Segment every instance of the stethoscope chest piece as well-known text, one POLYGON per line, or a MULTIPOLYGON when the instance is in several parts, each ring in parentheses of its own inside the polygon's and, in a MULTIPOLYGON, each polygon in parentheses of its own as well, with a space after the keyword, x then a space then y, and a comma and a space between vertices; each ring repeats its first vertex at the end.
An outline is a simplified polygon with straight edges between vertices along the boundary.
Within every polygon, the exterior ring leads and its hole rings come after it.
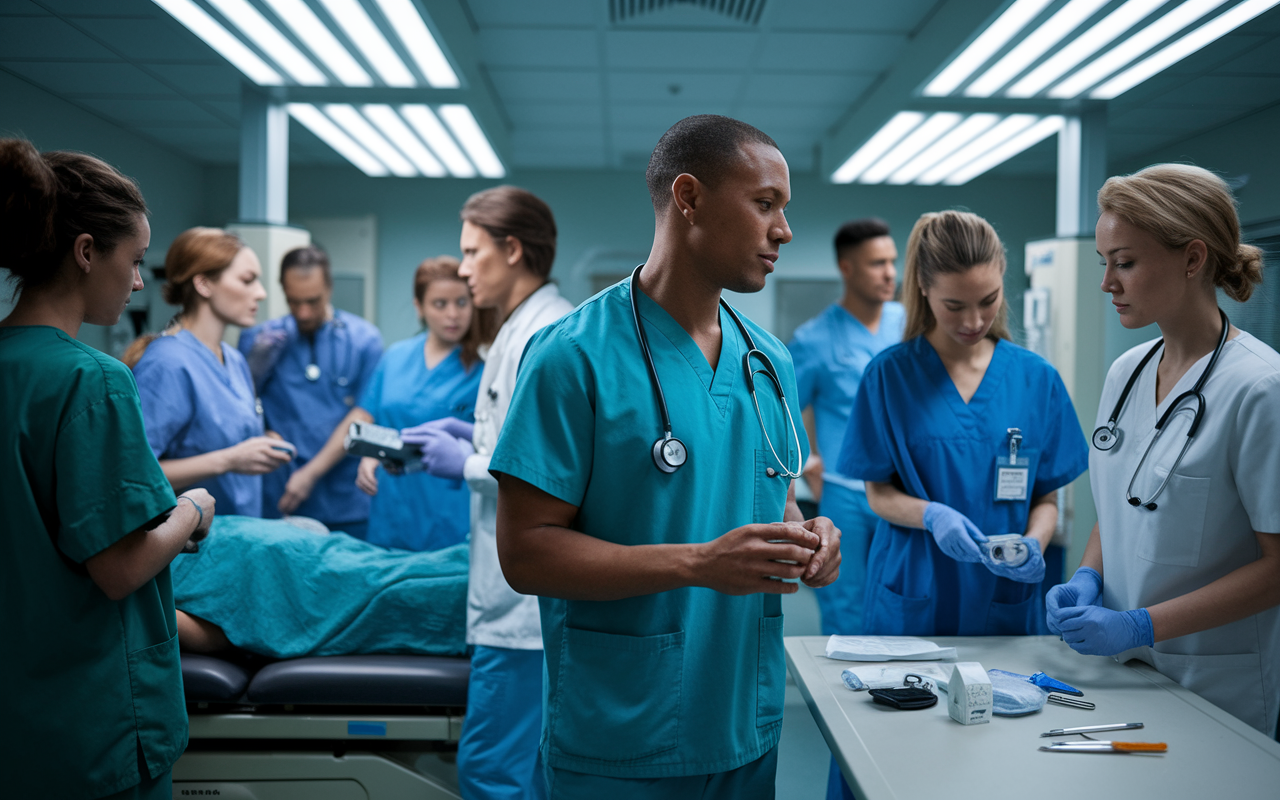
POLYGON ((668 474, 673 473, 680 467, 686 463, 688 455, 686 447, 681 440, 672 436, 667 436, 654 442, 652 450, 653 461, 659 470, 668 474))
POLYGON ((314 363, 310 363, 305 367, 304 374, 307 380, 314 382, 320 378, 321 372, 320 367, 314 363))
POLYGON ((1119 428, 1109 425, 1099 426, 1093 433, 1092 438, 1092 443, 1094 447, 1101 451, 1110 451, 1119 444, 1120 434, 1119 428))

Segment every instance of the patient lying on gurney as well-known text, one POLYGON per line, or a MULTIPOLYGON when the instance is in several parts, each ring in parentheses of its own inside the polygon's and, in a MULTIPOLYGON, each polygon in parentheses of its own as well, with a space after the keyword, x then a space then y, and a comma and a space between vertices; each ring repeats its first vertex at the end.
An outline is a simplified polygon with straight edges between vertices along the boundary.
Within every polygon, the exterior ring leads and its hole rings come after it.
POLYGON ((275 658, 378 653, 453 655, 464 654, 468 559, 468 546, 463 544, 430 553, 382 549, 340 533, 320 535, 283 521, 220 515, 196 552, 177 556, 171 568, 181 647, 192 652, 210 652, 232 646, 275 658))

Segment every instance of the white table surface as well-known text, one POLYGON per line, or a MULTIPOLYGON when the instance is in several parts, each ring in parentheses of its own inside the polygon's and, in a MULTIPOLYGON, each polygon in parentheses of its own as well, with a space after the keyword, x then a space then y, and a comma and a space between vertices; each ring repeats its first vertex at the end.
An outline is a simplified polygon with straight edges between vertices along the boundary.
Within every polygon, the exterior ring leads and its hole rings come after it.
MULTIPOLYGON (((1107 798, 1185 798, 1197 800, 1280 800, 1280 744, 1143 664, 1119 665, 1113 659, 1078 655, 1055 636, 1013 637, 926 637, 940 645, 958 647, 958 661, 978 661, 986 668, 1026 674, 1042 671, 1084 692, 1083 698, 1098 705, 1091 711, 1047 704, 1042 711, 1021 717, 995 717, 990 723, 964 727, 949 718, 945 691, 933 708, 904 712, 874 703, 866 691, 852 692, 840 680, 841 671, 858 663, 825 658, 826 636, 785 638, 788 667, 858 800, 955 800, 962 798, 1037 800, 1103 800, 1107 798), (1121 722, 1144 722, 1144 729, 1092 735, 1097 738, 1168 743, 1167 754, 1097 754, 1040 752, 1037 748, 1052 741, 1083 741, 1082 737, 1039 738, 1050 729, 1121 722)), ((910 662, 894 662, 893 666, 910 669, 910 662)))

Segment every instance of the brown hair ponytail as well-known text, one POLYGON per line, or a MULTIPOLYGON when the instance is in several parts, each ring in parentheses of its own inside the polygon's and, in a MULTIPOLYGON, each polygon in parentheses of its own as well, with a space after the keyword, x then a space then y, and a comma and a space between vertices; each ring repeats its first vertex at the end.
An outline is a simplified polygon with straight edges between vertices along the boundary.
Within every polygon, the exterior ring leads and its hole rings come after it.
MULTIPOLYGON (((963 273, 976 266, 987 264, 998 264, 1002 274, 1007 263, 1004 248, 994 228, 984 219, 972 213, 949 210, 922 215, 911 231, 907 246, 902 293, 902 301, 907 312, 903 340, 929 333, 936 326, 936 319, 923 292, 932 286, 937 275, 963 273)), ((989 339, 1010 339, 1007 324, 1008 304, 1002 292, 1000 307, 988 334, 989 339)))

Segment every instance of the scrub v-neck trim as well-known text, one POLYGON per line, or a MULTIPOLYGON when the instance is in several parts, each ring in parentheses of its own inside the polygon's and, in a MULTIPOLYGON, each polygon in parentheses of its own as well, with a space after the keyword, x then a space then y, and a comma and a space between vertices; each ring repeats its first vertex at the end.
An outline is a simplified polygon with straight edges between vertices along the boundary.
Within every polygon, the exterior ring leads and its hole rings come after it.
POLYGON ((216 356, 199 340, 189 331, 184 328, 173 335, 178 338, 189 348, 193 348, 197 351, 214 366, 220 380, 235 391, 237 387, 232 380, 230 370, 227 364, 228 356, 227 351, 229 347, 225 342, 218 342, 222 348, 223 359, 220 363, 216 356))
POLYGON ((714 402, 722 416, 727 412, 727 400, 736 383, 738 370, 732 367, 741 361, 745 343, 739 344, 741 333, 722 305, 718 307, 722 336, 721 350, 716 369, 712 369, 701 349, 684 328, 663 308, 641 291, 639 295, 640 316, 668 340, 685 359, 714 402))
POLYGON ((442 358, 433 366, 427 365, 426 352, 426 345, 428 333, 419 334, 422 338, 422 344, 416 348, 420 355, 419 361, 426 375, 430 375, 451 360, 456 357, 460 359, 460 345, 456 345, 442 358))
POLYGON ((932 373, 933 380, 941 386, 947 401, 960 421, 968 428, 976 430, 980 427, 983 409, 994 399, 1005 379, 1009 344, 1000 338, 996 340, 992 356, 976 389, 969 401, 965 402, 936 350, 922 334, 919 338, 919 346, 925 350, 925 363, 932 373))
MULTIPOLYGON (((1151 410, 1152 417, 1157 420, 1166 410, 1171 402, 1185 392, 1190 390, 1202 374, 1214 351, 1210 351, 1195 362, 1184 373, 1160 402, 1156 402, 1157 381, 1159 363, 1163 357, 1163 351, 1158 359, 1152 359, 1154 366, 1151 371, 1150 384, 1143 393, 1147 401, 1143 405, 1151 410)), ((1224 353, 1240 336, 1227 340, 1223 348, 1224 353)), ((1149 379, 1144 368, 1143 382, 1149 379)))

